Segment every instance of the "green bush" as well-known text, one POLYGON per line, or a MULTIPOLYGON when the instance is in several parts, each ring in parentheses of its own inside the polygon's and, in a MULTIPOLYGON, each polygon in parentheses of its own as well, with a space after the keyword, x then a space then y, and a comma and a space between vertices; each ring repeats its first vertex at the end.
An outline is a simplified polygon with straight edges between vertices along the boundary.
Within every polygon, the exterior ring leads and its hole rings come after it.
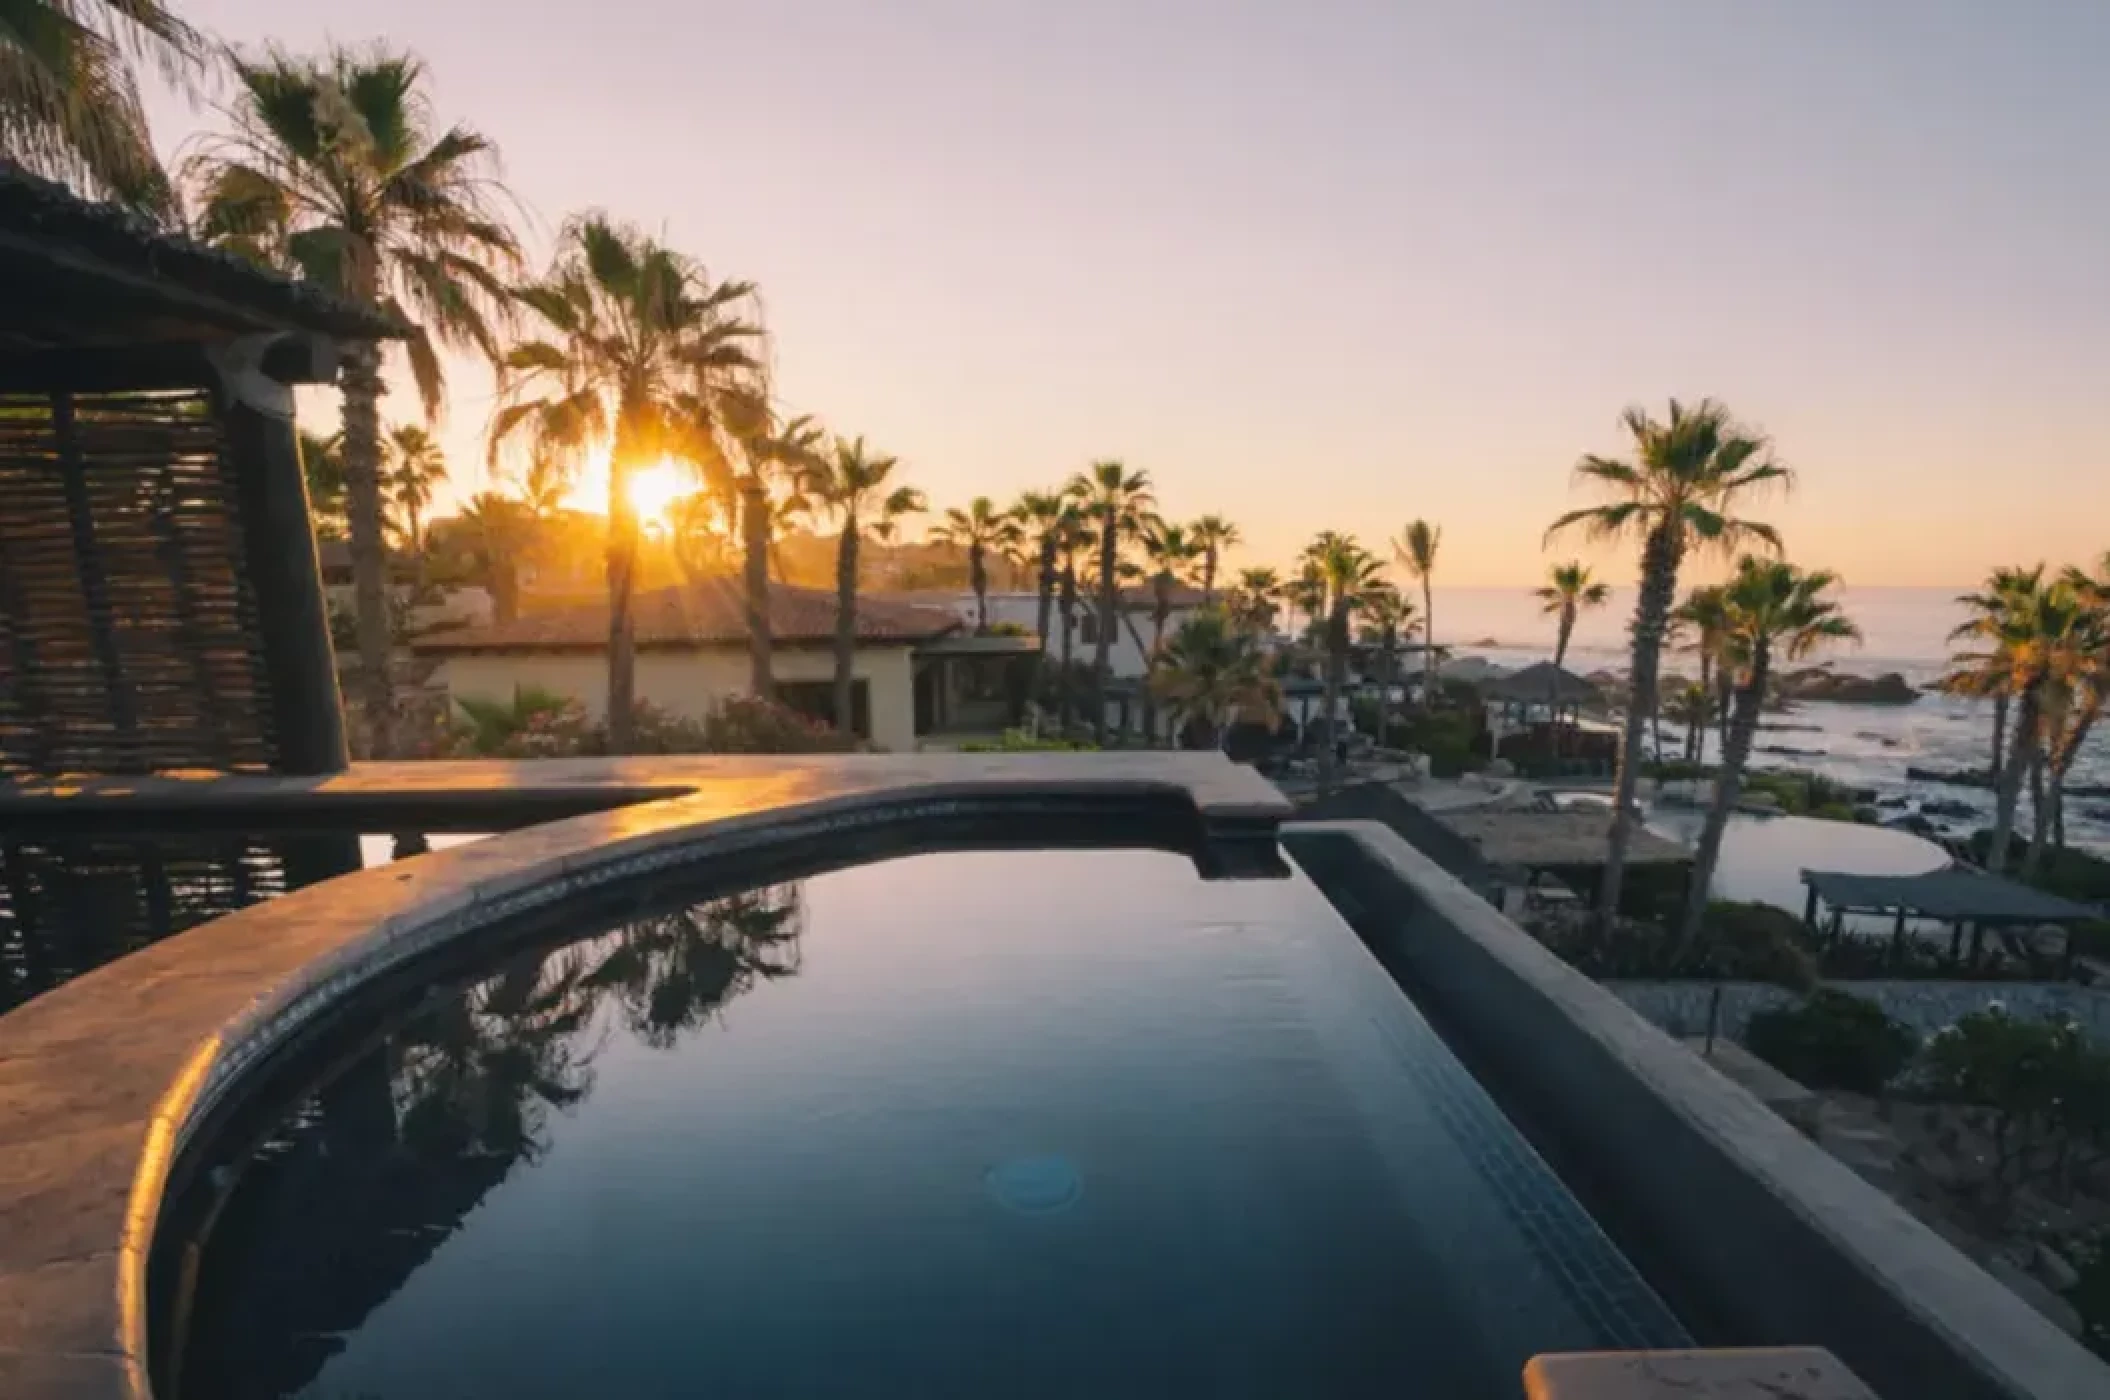
MULTIPOLYGON (((642 700, 634 706, 631 753, 655 755, 843 752, 856 748, 854 739, 781 704, 750 696, 731 696, 703 720, 681 717, 642 700)), ((455 701, 461 715, 447 749, 454 757, 539 758, 607 755, 609 749, 606 725, 589 719, 579 701, 534 687, 517 687, 511 702, 496 702, 467 697, 455 701)))
POLYGON ((2110 1052, 2093 1046, 2071 1018, 2029 1019, 2014 1017, 1998 1004, 1966 1016, 1930 1037, 1918 1084, 1927 1096, 1973 1109, 1992 1147, 1991 1170, 1982 1185, 1996 1205, 2007 1206, 2021 1187, 2043 1183, 2068 1188, 2110 1157, 2110 1052))
POLYGON ((1553 952, 1578 970, 1596 979, 1644 978, 1761 981, 1802 990, 1814 984, 1813 964, 1777 922, 1789 917, 1761 905, 1719 903, 1710 905, 1698 937, 1690 944, 1681 944, 1660 920, 1622 918, 1607 928, 1591 917, 1539 924, 1531 931, 1553 952))
POLYGON ((1096 751, 1097 746, 1089 741, 1069 740, 1058 737, 1033 735, 1022 729, 1006 729, 999 739, 980 739, 965 741, 960 746, 960 751, 971 753, 1062 752, 1096 751))
POLYGON ((2099 1234, 2092 1238, 2070 1243, 2068 1253, 2079 1274, 2079 1282, 2065 1295, 2083 1320, 2082 1340, 2100 1355, 2110 1360, 2110 1234, 2099 1234))
POLYGON ((1913 1031, 1888 1017, 1873 1001, 1829 989, 1814 992, 1799 1006, 1762 1012, 1753 1017, 1746 1032, 1746 1045, 1755 1054, 1798 1082, 1813 1088, 1835 1088, 1876 1095, 1905 1069, 1918 1046, 1913 1031))

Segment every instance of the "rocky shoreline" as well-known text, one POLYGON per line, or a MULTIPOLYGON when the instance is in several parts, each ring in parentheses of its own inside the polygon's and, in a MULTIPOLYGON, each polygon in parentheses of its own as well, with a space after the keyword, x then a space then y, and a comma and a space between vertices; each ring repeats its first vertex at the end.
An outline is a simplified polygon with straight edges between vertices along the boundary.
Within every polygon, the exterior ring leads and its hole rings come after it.
MULTIPOLYGON (((1905 771, 1908 781, 1985 790, 1991 790, 1995 787, 1990 773, 1982 769, 1949 770, 1908 766, 1905 771)), ((2068 797, 2095 798, 2110 797, 2110 785, 2094 784, 2076 784, 2066 787, 2065 792, 2068 797)))

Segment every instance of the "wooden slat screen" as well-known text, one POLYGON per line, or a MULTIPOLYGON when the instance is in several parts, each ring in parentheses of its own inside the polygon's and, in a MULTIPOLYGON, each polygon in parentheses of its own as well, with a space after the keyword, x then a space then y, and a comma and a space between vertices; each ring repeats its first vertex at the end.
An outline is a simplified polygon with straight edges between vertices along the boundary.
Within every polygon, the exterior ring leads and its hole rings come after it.
POLYGON ((152 942, 286 891, 286 866, 278 850, 256 838, 230 835, 192 838, 122 838, 0 843, 0 1012, 152 942))
POLYGON ((261 653, 234 481, 210 396, 203 391, 0 397, 0 778, 71 773, 137 773, 180 768, 269 769, 276 758, 267 675, 261 653))

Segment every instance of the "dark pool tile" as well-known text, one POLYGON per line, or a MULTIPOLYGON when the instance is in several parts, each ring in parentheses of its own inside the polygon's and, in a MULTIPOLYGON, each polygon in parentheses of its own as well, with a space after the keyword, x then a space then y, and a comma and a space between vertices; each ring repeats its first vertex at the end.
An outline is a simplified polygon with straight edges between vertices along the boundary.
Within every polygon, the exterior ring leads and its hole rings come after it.
POLYGON ((0 1395, 12 1400, 132 1400, 146 1392, 133 1363, 123 1358, 104 1356, 64 1356, 0 1353, 0 1395))
POLYGON ((0 1352, 28 1353, 39 1352, 79 1355, 120 1355, 123 1350, 117 1295, 118 1254, 111 1252, 0 1275, 0 1352))
POLYGON ((147 1128, 135 1124, 10 1143, 0 1155, 0 1274, 108 1250, 115 1245, 147 1128))

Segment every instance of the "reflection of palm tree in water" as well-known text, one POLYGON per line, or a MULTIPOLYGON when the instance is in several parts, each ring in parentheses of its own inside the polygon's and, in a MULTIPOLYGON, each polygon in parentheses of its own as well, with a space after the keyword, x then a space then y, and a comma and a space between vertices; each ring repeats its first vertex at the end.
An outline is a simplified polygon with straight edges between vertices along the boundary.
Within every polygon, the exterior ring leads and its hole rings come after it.
POLYGON ((803 929, 803 906, 798 885, 782 885, 749 892, 629 923, 600 942, 606 956, 583 980, 584 986, 612 994, 631 1033, 655 1048, 671 1048, 683 1032, 705 1024, 722 1007, 757 982, 792 975, 798 970, 798 941, 803 929))
POLYGON ((286 1395, 311 1383, 374 1309, 395 1294, 519 1160, 535 1161, 548 1149, 547 1113, 579 1104, 592 1089, 594 1056, 616 1024, 655 1048, 667 1049, 755 983, 795 974, 804 911, 799 886, 784 884, 639 920, 556 952, 521 954, 493 976, 424 1009, 288 1116, 272 1140, 247 1158, 236 1190, 186 1232, 205 1263, 195 1309, 188 1298, 176 1302, 171 1367, 182 1369, 185 1395, 286 1395))

